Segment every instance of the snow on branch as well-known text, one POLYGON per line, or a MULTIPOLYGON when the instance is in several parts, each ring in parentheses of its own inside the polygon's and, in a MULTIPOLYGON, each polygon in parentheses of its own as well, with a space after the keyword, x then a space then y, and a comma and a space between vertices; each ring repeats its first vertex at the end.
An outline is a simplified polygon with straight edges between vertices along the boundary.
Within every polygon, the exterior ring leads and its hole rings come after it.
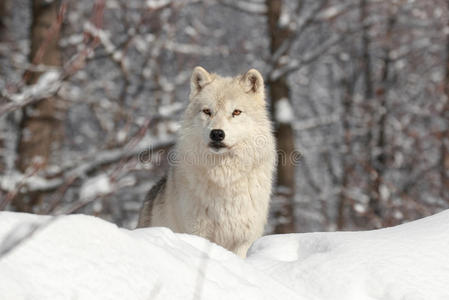
POLYGON ((130 158, 134 156, 136 157, 141 153, 149 149, 156 151, 168 148, 174 144, 173 138, 156 142, 153 141, 143 140, 137 145, 131 149, 128 147, 97 152, 93 156, 79 160, 72 161, 64 165, 56 172, 52 170, 41 170, 39 175, 35 174, 30 176, 16 172, 4 175, 0 175, 0 187, 3 191, 10 192, 15 192, 20 188, 20 192, 49 191, 53 191, 61 186, 68 180, 73 180, 78 178, 82 178, 101 167, 113 164, 130 158))
POLYGON ((110 37, 110 33, 100 28, 89 22, 87 22, 84 26, 84 30, 85 32, 91 34, 94 39, 98 39, 100 43, 104 48, 105 52, 113 58, 113 60, 119 62, 123 56, 121 52, 118 48, 118 47, 113 44, 110 37))
POLYGON ((220 0, 218 1, 221 5, 226 6, 239 11, 245 13, 249 14, 262 15, 266 14, 267 10, 267 9, 264 2, 258 1, 240 1, 224 0, 220 0))
POLYGON ((229 49, 226 47, 222 46, 217 49, 217 48, 213 47, 205 47, 194 44, 186 44, 169 41, 165 43, 164 48, 173 52, 175 52, 183 54, 189 54, 209 56, 217 54, 217 50, 220 54, 227 55, 229 54, 229 49))
POLYGON ((349 11, 348 10, 348 9, 357 8, 357 4, 353 3, 341 3, 343 4, 339 4, 331 6, 325 9, 323 9, 317 14, 316 19, 320 21, 327 21, 331 19, 333 19, 349 11))
POLYGON ((174 1, 168 0, 147 0, 146 3, 147 8, 152 9, 150 10, 155 10, 163 8, 169 6, 174 1))
POLYGON ((272 73, 280 63, 281 60, 288 56, 290 51, 295 43, 299 40, 306 30, 318 20, 320 15, 328 4, 329 0, 321 0, 317 5, 307 11, 303 14, 301 14, 304 9, 303 5, 299 5, 297 11, 293 17, 290 12, 283 9, 282 13, 279 19, 278 27, 288 31, 288 37, 284 40, 282 42, 270 58, 270 66, 271 70, 267 73, 272 73))
POLYGON ((299 59, 293 59, 289 61, 289 63, 271 71, 270 79, 274 81, 280 78, 296 71, 300 69, 304 66, 314 61, 320 57, 336 44, 345 39, 347 35, 335 35, 323 43, 318 47, 305 54, 299 59))
POLYGON ((279 100, 278 100, 275 105, 275 120, 279 123, 290 123, 294 120, 293 109, 288 99, 287 98, 283 98, 279 100))
POLYGON ((320 116, 299 121, 294 122, 293 127, 298 131, 311 129, 332 124, 337 123, 341 120, 341 114, 331 114, 333 115, 320 116))
MULTIPOLYGON (((48 66, 44 66, 40 63, 46 49, 49 40, 59 33, 64 17, 66 11, 67 3, 63 3, 60 8, 58 14, 57 22, 53 24, 48 33, 45 41, 38 50, 32 62, 29 66, 28 71, 39 71, 46 70, 39 77, 36 83, 32 85, 26 85, 21 92, 12 93, 2 89, 0 92, 0 99, 6 100, 6 104, 0 105, 0 116, 44 99, 54 96, 62 86, 64 81, 85 65, 85 61, 88 56, 94 49, 98 45, 96 37, 89 46, 87 43, 84 50, 74 55, 64 67, 58 68, 48 66)), ((95 3, 94 16, 93 20, 95 25, 88 26, 86 32, 91 31, 99 34, 100 39, 105 36, 100 34, 104 8, 104 0, 97 0, 95 3)), ((25 82, 30 73, 24 75, 25 82)), ((22 81, 18 86, 24 85, 22 81)))
POLYGON ((42 74, 39 78, 36 84, 30 86, 26 86, 22 92, 14 94, 10 93, 5 89, 1 89, 1 98, 7 99, 8 103, 0 107, 0 116, 30 104, 38 101, 52 96, 57 93, 63 82, 62 73, 57 69, 55 68, 42 74))
POLYGON ((53 190, 60 186, 63 182, 63 180, 59 178, 53 179, 47 179, 39 175, 35 175, 29 176, 25 174, 17 172, 12 172, 5 175, 0 175, 0 187, 3 191, 10 192, 14 192, 19 190, 26 191, 44 191, 53 190))
POLYGON ((79 163, 73 162, 68 165, 72 167, 65 167, 65 173, 70 177, 76 176, 77 177, 87 174, 103 166, 118 162, 123 159, 128 159, 150 149, 155 151, 168 148, 174 143, 174 139, 168 139, 162 141, 156 142, 152 141, 142 140, 138 145, 131 149, 128 147, 118 149, 110 150, 103 151, 96 154, 90 159, 88 159, 83 162, 79 163))

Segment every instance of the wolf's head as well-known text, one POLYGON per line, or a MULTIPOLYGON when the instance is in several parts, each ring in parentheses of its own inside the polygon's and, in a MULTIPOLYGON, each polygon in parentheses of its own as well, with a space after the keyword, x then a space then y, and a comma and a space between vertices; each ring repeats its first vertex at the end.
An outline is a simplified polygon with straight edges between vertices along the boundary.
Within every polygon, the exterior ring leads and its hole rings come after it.
POLYGON ((251 69, 243 75, 239 75, 235 77, 222 77, 218 75, 208 73, 203 67, 196 67, 192 73, 191 80, 190 102, 186 111, 183 132, 184 142, 193 143, 201 149, 207 149, 208 153, 219 155, 240 151, 244 149, 253 153, 262 149, 254 149, 254 147, 261 146, 262 139, 271 136, 271 128, 266 109, 263 78, 257 70, 251 69))

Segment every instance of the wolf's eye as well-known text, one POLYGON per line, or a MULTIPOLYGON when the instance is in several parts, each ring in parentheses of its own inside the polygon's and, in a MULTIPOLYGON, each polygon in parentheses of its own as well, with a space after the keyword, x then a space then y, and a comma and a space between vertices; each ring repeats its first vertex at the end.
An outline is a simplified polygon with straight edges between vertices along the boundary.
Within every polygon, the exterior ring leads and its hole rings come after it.
POLYGON ((208 109, 203 109, 202 112, 207 115, 210 116, 211 116, 211 111, 208 109))
POLYGON ((232 114, 233 117, 240 115, 242 112, 241 110, 235 109, 232 114))

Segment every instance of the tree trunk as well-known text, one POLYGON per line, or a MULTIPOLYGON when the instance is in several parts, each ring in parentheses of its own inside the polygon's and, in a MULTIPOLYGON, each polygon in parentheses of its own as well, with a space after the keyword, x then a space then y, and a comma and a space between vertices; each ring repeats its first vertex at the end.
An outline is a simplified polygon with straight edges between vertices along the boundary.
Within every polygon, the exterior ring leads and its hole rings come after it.
MULTIPOLYGON (((277 170, 276 189, 274 195, 276 200, 280 202, 274 205, 276 210, 274 213, 277 223, 274 230, 275 233, 286 233, 295 232, 294 204, 295 184, 295 167, 293 161, 290 159, 295 149, 294 144, 294 131, 290 122, 275 122, 275 134, 279 154, 277 170)), ((289 29, 278 26, 282 10, 282 0, 266 0, 267 12, 267 18, 270 43, 270 51, 273 55, 285 40, 289 38, 290 34, 289 29)), ((269 87, 269 94, 271 101, 271 109, 274 116, 276 116, 277 104, 281 101, 289 101, 290 97, 290 91, 286 75, 274 80, 268 79, 267 84, 269 87)))
POLYGON ((353 104, 353 98, 355 79, 353 75, 352 78, 344 78, 342 81, 342 85, 345 92, 342 99, 343 115, 343 142, 345 146, 345 151, 342 158, 342 167, 343 171, 342 173, 341 188, 337 208, 337 230, 343 230, 346 225, 346 213, 348 204, 350 204, 350 200, 348 194, 350 187, 350 180, 353 174, 354 163, 352 157, 352 138, 350 118, 352 117, 351 108, 353 104))
POLYGON ((367 22, 368 10, 368 0, 360 0, 360 22, 362 29, 362 70, 364 82, 364 97, 366 101, 368 101, 373 98, 373 92, 372 67, 371 56, 370 52, 371 40, 369 36, 369 32, 370 26, 367 22))
MULTIPOLYGON (((447 120, 446 121, 445 127, 442 133, 441 140, 441 146, 440 171, 441 181, 440 194, 442 198, 449 202, 449 120, 449 57, 449 36, 446 36, 446 57, 444 89, 445 98, 445 102, 441 113, 443 120, 447 120)), ((449 11, 449 0, 446 2, 447 6, 447 10, 449 11)))
MULTIPOLYGON (((7 21, 6 21, 9 16, 9 4, 8 0, 0 0, 0 42, 5 42, 7 39, 7 32, 8 34, 7 25, 7 21)), ((4 146, 5 142, 3 139, 5 135, 0 132, 0 169, 0 173, 5 171, 5 159, 3 155, 1 155, 3 151, 4 146)), ((5 121, 0 119, 0 126, 2 126, 5 121)))
MULTIPOLYGON (((62 121, 63 111, 62 105, 58 101, 57 95, 43 100, 23 109, 23 117, 20 125, 21 133, 19 140, 18 149, 19 158, 17 162, 17 166, 20 171, 24 173, 35 172, 49 164, 55 158, 51 155, 59 148, 62 141, 63 133, 63 125, 62 121)), ((58 46, 59 32, 55 29, 58 21, 59 1, 32 0, 32 10, 33 18, 30 36, 31 44, 30 59, 30 63, 48 66, 61 66, 61 54, 58 46)), ((37 193, 25 195, 20 195, 13 203, 17 210, 31 212, 33 208, 41 202, 43 194, 37 193)), ((41 74, 37 72, 26 72, 25 77, 27 84, 33 84, 37 82, 41 74)))
POLYGON ((393 30, 396 22, 396 16, 391 12, 388 19, 386 35, 386 44, 384 48, 384 55, 379 88, 376 91, 376 96, 378 100, 376 103, 376 122, 372 125, 377 127, 376 142, 374 147, 375 151, 372 156, 373 160, 372 167, 374 171, 375 175, 370 202, 370 209, 373 214, 383 220, 384 216, 384 203, 386 199, 383 199, 382 191, 382 187, 385 183, 384 173, 387 168, 387 141, 386 126, 388 111, 387 96, 391 70, 391 62, 390 55, 393 30))
POLYGON ((9 4, 8 0, 0 0, 0 40, 2 41, 4 40, 4 36, 6 33, 6 19, 8 16, 8 8, 9 4))
MULTIPOLYGON (((370 26, 367 22, 367 18, 369 14, 368 9, 368 0, 360 0, 359 4, 360 16, 360 22, 362 30, 361 45, 361 57, 362 59, 361 66, 363 77, 364 97, 366 113, 365 114, 365 121, 367 125, 367 135, 365 143, 366 149, 365 169, 368 175, 367 184, 368 184, 367 191, 369 198, 369 205, 371 210, 377 212, 377 204, 378 206, 376 189, 374 187, 377 174, 373 165, 373 155, 372 151, 375 147, 376 141, 375 136, 376 136, 374 128, 377 124, 374 115, 377 110, 376 103, 373 103, 374 93, 374 83, 372 73, 373 74, 370 49, 371 51, 371 39, 369 35, 370 26)), ((366 219, 361 222, 367 223, 366 219)))

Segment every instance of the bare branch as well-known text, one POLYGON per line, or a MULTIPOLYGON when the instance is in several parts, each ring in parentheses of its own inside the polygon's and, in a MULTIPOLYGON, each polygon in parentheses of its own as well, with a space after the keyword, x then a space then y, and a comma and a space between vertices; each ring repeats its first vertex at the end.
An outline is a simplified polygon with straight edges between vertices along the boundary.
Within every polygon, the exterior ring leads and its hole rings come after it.
POLYGON ((71 162, 57 171, 60 176, 53 178, 56 174, 50 170, 41 170, 40 174, 47 174, 48 178, 40 175, 29 176, 18 173, 4 175, 0 175, 0 188, 7 192, 16 191, 20 185, 23 191, 29 192, 40 191, 53 191, 65 183, 68 178, 81 178, 96 170, 101 167, 113 164, 125 159, 136 157, 141 153, 148 150, 157 151, 171 147, 174 142, 173 139, 152 143, 151 144, 144 140, 135 147, 131 149, 126 147, 98 152, 91 156, 80 161, 79 160, 71 162))
POLYGON ((247 14, 254 15, 265 15, 267 11, 266 7, 264 3, 259 1, 243 1, 223 0, 218 0, 218 4, 219 3, 224 6, 229 7, 236 10, 247 14))

